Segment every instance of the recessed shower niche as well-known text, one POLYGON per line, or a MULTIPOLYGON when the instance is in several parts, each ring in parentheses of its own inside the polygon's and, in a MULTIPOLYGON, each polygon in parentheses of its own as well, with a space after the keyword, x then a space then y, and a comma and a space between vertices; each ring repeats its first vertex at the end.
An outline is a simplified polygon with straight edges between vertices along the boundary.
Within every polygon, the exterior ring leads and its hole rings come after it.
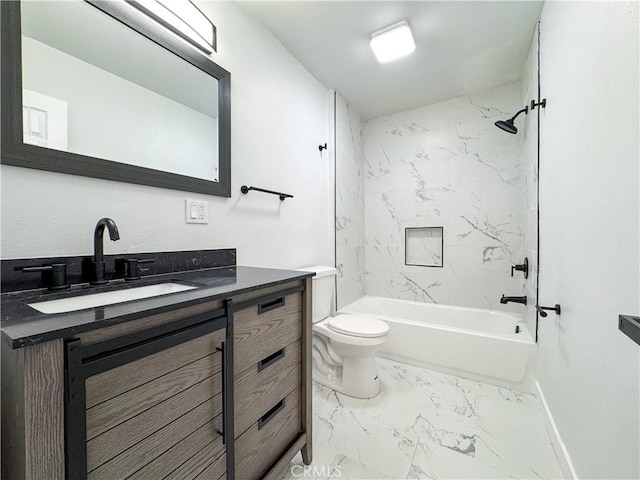
POLYGON ((443 267, 443 227, 407 227, 405 230, 405 264, 411 266, 443 267))

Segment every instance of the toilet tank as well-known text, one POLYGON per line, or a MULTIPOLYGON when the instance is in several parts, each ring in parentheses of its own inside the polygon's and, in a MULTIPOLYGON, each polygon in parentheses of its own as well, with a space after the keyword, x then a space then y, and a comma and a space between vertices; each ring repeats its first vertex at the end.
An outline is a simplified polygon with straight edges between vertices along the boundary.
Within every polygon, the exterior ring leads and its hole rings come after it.
POLYGON ((334 312, 335 304, 335 279, 337 272, 335 268, 327 266, 316 265, 297 269, 299 270, 317 273, 313 278, 312 289, 312 320, 314 324, 330 316, 334 312))

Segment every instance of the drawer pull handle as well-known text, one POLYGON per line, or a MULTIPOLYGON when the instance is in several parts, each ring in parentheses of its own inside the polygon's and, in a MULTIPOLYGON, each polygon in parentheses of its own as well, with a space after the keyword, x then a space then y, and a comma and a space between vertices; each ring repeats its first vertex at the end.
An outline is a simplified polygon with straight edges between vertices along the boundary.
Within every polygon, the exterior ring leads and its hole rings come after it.
POLYGON ((259 419, 258 424, 258 431, 262 428, 271 420, 282 410, 284 409, 285 403, 285 399, 282 399, 264 415, 259 419))
POLYGON ((267 312, 276 309, 285 305, 285 297, 281 297, 274 300, 263 303, 258 305, 258 314, 266 313, 267 312))
POLYGON ((277 362, 277 361, 285 357, 285 348, 282 348, 258 362, 258 372, 277 362))

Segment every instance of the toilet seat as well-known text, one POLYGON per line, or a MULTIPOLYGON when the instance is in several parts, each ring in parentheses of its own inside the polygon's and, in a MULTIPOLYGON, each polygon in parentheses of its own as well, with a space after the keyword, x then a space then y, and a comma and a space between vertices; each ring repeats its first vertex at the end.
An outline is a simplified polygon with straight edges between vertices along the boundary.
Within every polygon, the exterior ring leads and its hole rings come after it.
POLYGON ((384 336, 388 334, 389 328, 388 324, 380 320, 374 318, 355 315, 341 314, 329 319, 327 323, 327 327, 334 332, 346 335, 364 338, 375 338, 384 336))

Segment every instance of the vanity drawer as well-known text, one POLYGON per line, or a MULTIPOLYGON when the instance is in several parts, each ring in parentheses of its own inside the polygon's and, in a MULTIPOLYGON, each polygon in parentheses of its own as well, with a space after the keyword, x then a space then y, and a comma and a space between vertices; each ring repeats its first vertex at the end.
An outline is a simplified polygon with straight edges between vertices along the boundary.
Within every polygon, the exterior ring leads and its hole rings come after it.
POLYGON ((260 416, 278 402, 282 397, 295 389, 299 389, 301 385, 301 341, 297 340, 271 354, 236 376, 235 383, 235 436, 237 437, 258 420, 260 416))
POLYGON ((301 293, 295 293, 268 301, 234 313, 234 370, 237 375, 274 352, 301 338, 302 328, 302 314, 301 310, 302 302, 301 293))
POLYGON ((260 478, 271 465, 274 459, 279 458, 302 431, 301 393, 299 389, 292 392, 275 404, 254 424, 242 435, 236 440, 235 451, 236 478, 254 480, 260 478))

